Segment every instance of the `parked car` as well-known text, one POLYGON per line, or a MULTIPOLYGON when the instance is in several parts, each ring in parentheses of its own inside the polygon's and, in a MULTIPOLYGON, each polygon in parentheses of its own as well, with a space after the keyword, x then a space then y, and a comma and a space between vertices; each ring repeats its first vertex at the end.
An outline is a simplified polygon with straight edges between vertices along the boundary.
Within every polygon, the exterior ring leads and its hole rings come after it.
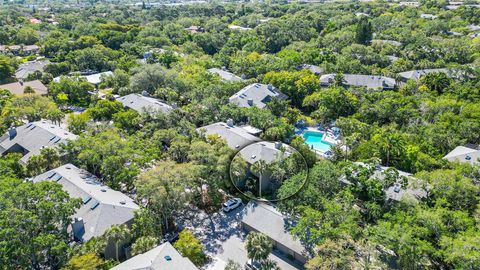
POLYGON ((239 198, 233 198, 231 199, 230 199, 223 204, 223 211, 225 212, 229 212, 235 209, 241 205, 242 205, 242 200, 239 198))
POLYGON ((246 262, 245 269, 250 270, 259 270, 261 266, 260 263, 251 259, 250 259, 246 262))

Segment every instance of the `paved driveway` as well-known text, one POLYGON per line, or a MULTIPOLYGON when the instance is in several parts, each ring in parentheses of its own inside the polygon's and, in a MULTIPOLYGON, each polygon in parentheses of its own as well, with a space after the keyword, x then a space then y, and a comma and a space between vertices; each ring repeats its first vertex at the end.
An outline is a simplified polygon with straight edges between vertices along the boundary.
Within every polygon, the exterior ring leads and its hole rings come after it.
MULTIPOLYGON (((212 258, 212 262, 205 267, 205 269, 212 270, 224 270, 225 264, 229 259, 237 262, 243 266, 248 260, 246 251, 244 245, 245 234, 241 229, 240 223, 243 206, 229 213, 218 212, 208 215, 202 211, 197 209, 192 209, 186 212, 182 217, 177 219, 177 223, 184 228, 191 230, 204 244, 206 253, 212 258)), ((280 253, 274 252, 268 257, 276 262, 281 269, 290 270, 304 269, 301 265, 292 265, 292 262, 280 253)))

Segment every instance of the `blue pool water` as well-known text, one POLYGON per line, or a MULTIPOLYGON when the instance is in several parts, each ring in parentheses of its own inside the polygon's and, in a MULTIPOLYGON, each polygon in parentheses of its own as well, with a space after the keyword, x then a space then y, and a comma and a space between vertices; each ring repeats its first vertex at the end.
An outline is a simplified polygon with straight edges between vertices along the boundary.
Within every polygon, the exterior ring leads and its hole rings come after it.
POLYGON ((322 140, 324 134, 320 132, 308 131, 303 134, 306 143, 311 147, 316 150, 323 152, 330 150, 331 144, 322 140))

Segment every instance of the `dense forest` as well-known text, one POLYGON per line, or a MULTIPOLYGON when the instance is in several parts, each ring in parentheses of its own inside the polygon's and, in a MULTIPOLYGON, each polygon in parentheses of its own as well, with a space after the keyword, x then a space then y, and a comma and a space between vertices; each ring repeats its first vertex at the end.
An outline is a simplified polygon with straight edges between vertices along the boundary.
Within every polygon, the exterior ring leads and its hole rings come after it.
MULTIPOLYGON (((228 119, 260 128, 262 140, 286 142, 302 154, 309 168, 306 184, 295 196, 278 202, 278 209, 299 221, 290 231, 308 248, 310 259, 304 267, 313 269, 480 269, 480 165, 450 162, 442 158, 458 145, 480 144, 480 36, 471 27, 480 25, 480 8, 464 6, 447 10, 448 1, 421 0, 417 8, 384 1, 304 4, 298 3, 215 3, 158 6, 142 5, 86 4, 81 8, 54 2, 46 8, 14 4, 0 6, 0 46, 39 45, 38 55, 19 56, 0 53, 0 84, 15 83, 15 72, 21 64, 31 60, 48 61, 43 70, 29 74, 25 81, 39 80, 48 87, 48 95, 14 95, 0 88, 0 133, 5 133, 10 127, 44 119, 64 125, 79 138, 57 149, 45 148, 24 166, 19 164, 20 155, 13 153, 0 157, 0 269, 107 269, 119 263, 113 259, 103 260, 101 253, 103 239, 93 239, 83 244, 70 245, 66 227, 79 202, 70 198, 57 183, 34 184, 23 180, 69 162, 96 175, 108 186, 132 196, 141 207, 129 232, 135 255, 145 252, 175 226, 175 217, 191 204, 211 214, 219 209, 226 193, 237 193, 229 178, 230 162, 236 153, 222 139, 199 135, 197 128, 228 119), (299 122, 315 125, 336 125, 341 131, 342 143, 332 147, 332 156, 328 159, 318 157, 294 130, 299 122), (346 86, 341 83, 342 74, 382 75, 401 81, 400 72, 437 68, 455 70, 455 75, 439 72, 404 81, 392 89, 374 89, 346 86), (229 104, 228 98, 244 87, 255 82, 271 84, 288 96, 288 100, 273 99, 265 108, 243 108, 229 104), (175 106, 170 113, 141 113, 125 108, 115 97, 140 92, 175 106), (421 199, 387 200, 386 189, 400 178, 396 170, 413 174, 427 194, 421 199), (321 87, 319 74, 298 67, 302 64, 317 65, 326 73, 336 73, 338 78, 328 87, 321 87), (87 70, 113 73, 103 77, 97 88, 80 77, 66 75, 87 70), (223 67, 246 80, 230 82, 206 70, 223 67), (376 177, 375 168, 381 165, 392 168, 385 177, 376 177), (436 18, 424 18, 423 14, 435 14, 436 18), (340 179, 347 179, 350 184, 345 186, 340 179), (243 30, 234 29, 232 25, 243 26, 243 30), (201 27, 201 31, 192 30, 191 26, 201 27), (88 262, 92 268, 81 268, 88 262)), ((279 193, 289 194, 303 178, 294 174, 279 188, 279 193)), ((205 261, 203 255, 187 252, 191 260, 201 266, 205 261)), ((119 233, 112 230, 104 238, 118 239, 119 233)))

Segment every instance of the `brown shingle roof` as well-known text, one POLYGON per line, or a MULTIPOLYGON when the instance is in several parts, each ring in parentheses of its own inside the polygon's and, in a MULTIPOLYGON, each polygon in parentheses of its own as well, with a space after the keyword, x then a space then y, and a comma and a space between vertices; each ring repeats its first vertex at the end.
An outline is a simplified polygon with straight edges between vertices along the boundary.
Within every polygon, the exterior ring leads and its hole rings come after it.
POLYGON ((24 88, 28 86, 32 87, 36 94, 42 95, 46 95, 48 92, 47 88, 42 82, 38 80, 33 80, 35 81, 24 82, 23 85, 19 82, 12 83, 8 84, 0 85, 0 89, 5 89, 15 95, 20 96, 24 94, 24 88))

